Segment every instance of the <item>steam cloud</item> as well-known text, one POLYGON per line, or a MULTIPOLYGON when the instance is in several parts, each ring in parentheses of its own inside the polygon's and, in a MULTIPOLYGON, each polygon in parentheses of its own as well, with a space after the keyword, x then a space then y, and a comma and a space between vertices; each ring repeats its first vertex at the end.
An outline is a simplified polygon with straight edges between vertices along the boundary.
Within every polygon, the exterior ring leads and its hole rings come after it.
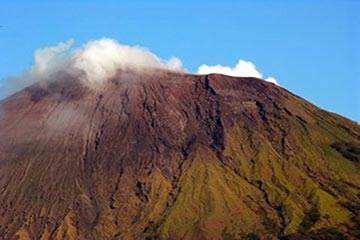
MULTIPOLYGON (((176 71, 184 71, 181 60, 175 57, 165 60, 160 58, 147 49, 140 46, 131 46, 122 44, 112 39, 104 38, 97 40, 91 41, 78 48, 72 48, 74 41, 73 39, 60 43, 54 46, 38 49, 34 52, 33 64, 29 69, 19 76, 10 77, 0 82, 0 99, 13 93, 38 81, 49 79, 59 72, 65 72, 81 79, 87 84, 91 86, 96 86, 103 81, 112 77, 118 69, 127 69, 125 68, 140 69, 158 68, 176 71)), ((198 69, 197 74, 219 73, 235 76, 263 78, 262 74, 258 71, 253 63, 248 61, 239 60, 237 64, 233 67, 218 65, 213 66, 205 65, 201 65, 198 69)), ((273 77, 269 77, 264 80, 277 84, 277 82, 273 77)))
MULTIPOLYGON (((233 67, 224 66, 220 65, 215 65, 211 66, 204 64, 199 67, 197 73, 202 74, 218 73, 232 76, 243 77, 254 77, 263 79, 263 75, 257 70, 255 64, 249 61, 242 60, 240 59, 237 64, 233 67)), ((264 80, 278 85, 277 80, 273 77, 268 77, 264 79, 264 80)))
POLYGON ((0 86, 0 99, 3 97, 41 80, 48 79, 58 72, 66 72, 69 74, 80 77, 83 81, 91 86, 96 85, 113 76, 118 69, 133 68, 131 69, 158 68, 176 71, 183 71, 182 66, 182 62, 177 58, 173 57, 168 60, 164 60, 158 57, 147 49, 139 46, 135 46, 123 45, 112 39, 104 38, 99 40, 91 41, 79 48, 75 49, 71 49, 75 41, 71 39, 65 42, 61 42, 55 46, 48 47, 36 50, 34 54, 34 64, 30 69, 19 76, 7 78, 4 83, 0 86))
POLYGON ((86 74, 86 79, 91 82, 100 82, 114 75, 118 69, 131 67, 132 68, 160 68, 177 71, 182 71, 182 62, 177 58, 172 58, 168 60, 163 60, 158 57, 145 48, 138 46, 133 46, 123 45, 111 39, 102 39, 100 40, 92 41, 86 44, 81 48, 75 51, 69 60, 73 62, 73 68, 81 70, 86 74))

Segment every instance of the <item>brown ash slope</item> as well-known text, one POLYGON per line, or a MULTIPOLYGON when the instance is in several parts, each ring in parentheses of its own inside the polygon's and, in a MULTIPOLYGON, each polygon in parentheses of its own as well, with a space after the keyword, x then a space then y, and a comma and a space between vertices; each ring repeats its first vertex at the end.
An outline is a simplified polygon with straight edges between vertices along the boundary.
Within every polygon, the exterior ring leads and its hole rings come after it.
POLYGON ((199 76, 168 72, 146 73, 123 71, 107 82, 94 89, 63 76, 57 80, 36 84, 0 102, 0 236, 4 239, 234 239, 275 239, 281 237, 285 239, 303 239, 307 237, 322 239, 359 238, 360 190, 360 126, 338 115, 322 110, 278 86, 253 78, 236 78, 220 75, 199 76))

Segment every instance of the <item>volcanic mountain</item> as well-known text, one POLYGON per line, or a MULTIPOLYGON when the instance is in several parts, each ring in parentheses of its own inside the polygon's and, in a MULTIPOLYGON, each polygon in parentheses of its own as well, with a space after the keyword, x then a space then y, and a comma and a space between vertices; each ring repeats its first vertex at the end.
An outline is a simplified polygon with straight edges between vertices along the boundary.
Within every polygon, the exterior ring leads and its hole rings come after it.
POLYGON ((196 75, 166 71, 142 71, 122 70, 110 79, 93 88, 70 76, 60 75, 50 81, 39 82, 5 99, 0 102, 0 239, 253 239, 359 239, 360 214, 360 125, 338 115, 320 109, 301 98, 276 85, 254 78, 237 78, 218 74, 196 75))

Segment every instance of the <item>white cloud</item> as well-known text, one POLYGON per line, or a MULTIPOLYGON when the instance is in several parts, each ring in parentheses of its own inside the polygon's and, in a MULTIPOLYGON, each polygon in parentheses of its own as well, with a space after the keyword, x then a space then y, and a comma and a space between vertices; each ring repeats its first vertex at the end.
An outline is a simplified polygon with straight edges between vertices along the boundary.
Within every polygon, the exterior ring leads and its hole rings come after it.
MULTIPOLYGON (((55 46, 48 47, 35 50, 34 57, 34 63, 32 67, 31 66, 30 74, 37 75, 47 74, 57 70, 64 61, 66 61, 66 56, 64 56, 64 52, 65 54, 71 47, 74 43, 74 39, 69 39, 69 40, 65 42, 61 42, 55 46)), ((43 77, 45 76, 40 76, 43 77)))
POLYGON ((172 58, 169 60, 164 60, 158 57, 147 49, 139 46, 130 46, 121 44, 114 40, 106 38, 89 42, 82 47, 76 50, 71 57, 71 60, 75 69, 81 70, 86 73, 86 78, 88 81, 98 83, 114 75, 118 69, 131 67, 132 68, 160 68, 178 71, 182 71, 182 62, 177 58, 172 58))
POLYGON ((175 71, 184 71, 182 68, 182 63, 180 59, 173 57, 168 60, 163 60, 151 52, 147 49, 140 46, 131 46, 122 44, 112 39, 105 38, 97 40, 90 41, 79 48, 71 49, 74 43, 73 39, 63 42, 56 45, 35 50, 33 64, 29 69, 19 76, 11 77, 7 78, 0 90, 0 98, 11 94, 40 80, 48 79, 53 75, 59 72, 65 72, 72 75, 80 77, 83 81, 91 86, 95 86, 104 81, 112 77, 118 69, 133 68, 138 70, 141 68, 160 68, 175 71))
MULTIPOLYGON (((137 70, 141 69, 158 68, 176 71, 184 71, 181 60, 175 57, 166 60, 162 59, 147 49, 140 46, 133 46, 122 44, 113 39, 103 38, 98 40, 90 41, 78 48, 73 48, 74 40, 71 39, 53 46, 37 49, 34 53, 33 65, 21 75, 13 77, 9 77, 0 83, 0 99, 11 94, 40 80, 51 79, 59 72, 64 72, 80 79, 90 86, 96 86, 102 82, 112 77, 118 69, 124 69, 129 68, 137 70)), ((257 70, 255 65, 249 61, 239 60, 237 64, 233 67, 219 65, 211 66, 203 64, 199 67, 197 73, 201 74, 218 73, 234 76, 263 78, 263 75, 257 70)), ((277 84, 276 78, 268 77, 264 80, 277 84)))
POLYGON ((279 85, 277 81, 274 77, 268 77, 264 80, 272 83, 273 83, 277 85, 279 85))
POLYGON ((275 78, 273 77, 268 77, 264 79, 262 74, 257 70, 255 64, 249 61, 242 60, 240 59, 237 64, 233 67, 219 65, 215 65, 211 66, 204 64, 199 67, 197 73, 199 74, 203 74, 218 73, 232 76, 241 77, 254 77, 263 79, 266 81, 278 84, 275 78))
POLYGON ((61 69, 65 69, 68 62, 68 57, 67 53, 75 41, 71 39, 65 42, 61 42, 54 46, 39 49, 35 50, 33 58, 33 64, 30 69, 17 76, 11 76, 3 80, 0 88, 0 99, 18 91, 34 83, 44 79, 49 78, 53 74, 61 69))

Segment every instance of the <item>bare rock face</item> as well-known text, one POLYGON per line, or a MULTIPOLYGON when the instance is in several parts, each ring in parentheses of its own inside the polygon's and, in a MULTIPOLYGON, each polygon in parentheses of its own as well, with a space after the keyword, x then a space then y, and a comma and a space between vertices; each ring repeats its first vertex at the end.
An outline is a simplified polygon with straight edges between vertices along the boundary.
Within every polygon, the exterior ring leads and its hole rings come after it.
POLYGON ((322 110, 278 86, 253 78, 236 78, 220 75, 191 75, 161 71, 149 73, 121 71, 113 78, 94 89, 66 76, 53 81, 38 83, 0 102, 0 239, 279 239, 335 239, 359 237, 360 213, 360 128, 357 124, 337 115, 322 110))

